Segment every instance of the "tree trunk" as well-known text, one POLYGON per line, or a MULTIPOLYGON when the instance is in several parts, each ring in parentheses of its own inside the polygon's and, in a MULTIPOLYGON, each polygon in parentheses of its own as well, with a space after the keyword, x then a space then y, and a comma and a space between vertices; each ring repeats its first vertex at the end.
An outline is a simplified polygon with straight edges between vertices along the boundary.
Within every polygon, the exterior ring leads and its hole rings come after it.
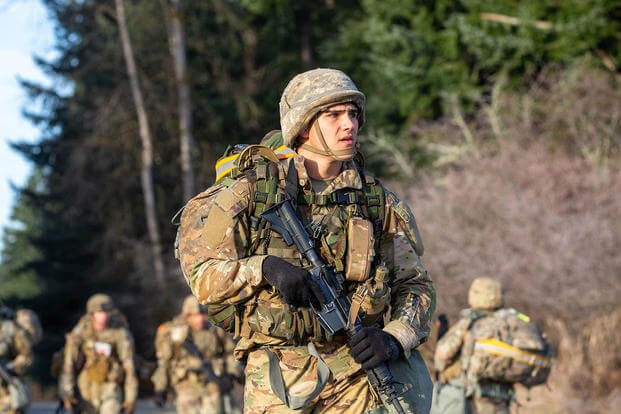
POLYGON ((185 32, 180 17, 182 0, 170 0, 171 7, 167 7, 166 13, 169 17, 168 29, 170 52, 173 60, 178 96, 179 128, 180 128, 180 154, 183 188, 183 193, 184 201, 189 200, 194 194, 194 176, 192 162, 191 152, 193 144, 192 127, 192 109, 190 91, 188 87, 185 42, 185 32))
POLYGON ((131 90, 136 109, 139 126, 139 131, 142 147, 141 181, 145 203, 145 211, 148 233, 152 251, 156 283, 163 289, 165 285, 165 278, 161 244, 156 214, 153 179, 152 174, 153 153, 151 133, 149 127, 147 115, 141 90, 139 85, 137 71, 127 25, 123 0, 115 0, 117 18, 131 90))

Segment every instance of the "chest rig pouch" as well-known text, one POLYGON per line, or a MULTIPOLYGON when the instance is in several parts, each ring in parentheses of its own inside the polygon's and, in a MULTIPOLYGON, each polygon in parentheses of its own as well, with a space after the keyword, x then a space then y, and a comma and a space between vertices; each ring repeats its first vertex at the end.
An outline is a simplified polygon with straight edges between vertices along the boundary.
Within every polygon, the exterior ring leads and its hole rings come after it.
MULTIPOLYGON (((285 194, 297 193, 298 212, 309 233, 315 240, 315 248, 326 262, 335 266, 336 270, 345 274, 348 287, 352 295, 357 291, 360 301, 356 310, 365 321, 370 321, 366 316, 372 315, 375 323, 387 306, 390 295, 384 280, 386 272, 382 272, 381 281, 374 283, 375 255, 383 224, 385 199, 383 189, 372 176, 364 174, 363 190, 347 188, 328 194, 298 193, 297 170, 291 160, 284 174, 280 169, 280 178, 270 174, 276 171, 272 168, 256 168, 257 190, 254 198, 255 208, 251 219, 256 237, 255 250, 249 254, 264 254, 277 256, 301 267, 308 265, 295 246, 288 246, 277 232, 270 231, 260 214, 271 205, 284 199, 285 194), (295 186, 292 192, 287 186, 295 186)), ((284 339, 293 344, 306 340, 317 341, 330 340, 310 308, 295 308, 283 303, 273 289, 267 288, 259 293, 245 306, 240 334, 244 337, 251 332, 284 339)))

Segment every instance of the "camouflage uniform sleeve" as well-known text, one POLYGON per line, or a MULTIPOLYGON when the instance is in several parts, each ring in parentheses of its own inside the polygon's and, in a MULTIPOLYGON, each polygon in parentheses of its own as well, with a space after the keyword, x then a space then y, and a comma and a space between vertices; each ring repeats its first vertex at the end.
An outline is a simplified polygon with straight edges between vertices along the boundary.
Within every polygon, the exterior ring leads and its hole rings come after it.
POLYGON ((464 340, 465 335, 470 325, 470 319, 461 318, 454 326, 453 325, 437 343, 434 358, 434 366, 439 371, 444 371, 447 367, 453 363, 459 354, 464 340))
POLYGON ((125 374, 124 385, 124 402, 134 404, 137 398, 138 383, 135 366, 135 354, 133 337, 128 329, 121 329, 119 335, 117 352, 125 374))
POLYGON ((385 325, 384 330, 394 336, 400 343, 406 356, 409 357, 411 350, 425 341, 429 335, 431 318, 435 309, 435 290, 432 280, 422 263, 421 257, 423 252, 423 248, 413 215, 407 205, 390 192, 386 190, 386 214, 380 248, 380 254, 393 276, 391 288, 391 305, 392 309, 391 320, 385 325))
POLYGON ((14 344, 16 355, 14 359, 9 364, 12 370, 19 375, 24 375, 33 362, 32 342, 26 331, 21 328, 16 323, 15 327, 14 344))
POLYGON ((242 302, 252 295, 263 281, 262 274, 262 264, 265 256, 259 255, 248 256, 250 241, 249 213, 251 200, 251 184, 243 177, 230 186, 212 189, 198 195, 187 204, 181 217, 179 232, 179 257, 184 275, 193 293, 202 304, 215 304, 219 303, 232 304, 242 302))
POLYGON ((170 367, 170 361, 173 353, 171 341, 169 335, 169 328, 168 324, 163 324, 158 327, 155 343, 155 347, 157 360, 157 367, 151 378, 155 391, 165 391, 168 387, 168 375, 170 367))
POLYGON ((81 338, 80 329, 80 324, 78 324, 70 333, 66 335, 66 340, 64 350, 61 372, 59 378, 59 394, 62 399, 67 399, 72 400, 76 397, 75 393, 76 381, 76 369, 75 365, 79 358, 81 338))

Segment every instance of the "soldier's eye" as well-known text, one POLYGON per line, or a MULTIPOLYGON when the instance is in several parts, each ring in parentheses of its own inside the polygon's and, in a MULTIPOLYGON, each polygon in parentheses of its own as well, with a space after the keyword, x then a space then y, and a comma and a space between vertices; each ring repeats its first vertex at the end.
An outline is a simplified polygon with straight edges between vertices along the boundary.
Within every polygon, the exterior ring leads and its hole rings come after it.
POLYGON ((349 109, 348 111, 347 109, 348 116, 353 119, 355 118, 356 120, 359 116, 359 111, 356 109, 349 109))

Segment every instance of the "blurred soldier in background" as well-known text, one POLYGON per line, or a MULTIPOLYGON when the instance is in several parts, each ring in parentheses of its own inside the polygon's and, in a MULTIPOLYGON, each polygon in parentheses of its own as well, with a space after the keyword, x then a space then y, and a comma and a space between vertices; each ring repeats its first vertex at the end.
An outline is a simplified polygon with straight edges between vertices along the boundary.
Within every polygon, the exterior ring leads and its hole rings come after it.
POLYGON ((484 276, 474 280, 469 289, 468 300, 470 308, 462 311, 461 318, 437 343, 434 359, 435 368, 439 373, 439 380, 436 384, 431 414, 508 414, 510 405, 514 397, 514 383, 520 383, 528 387, 546 382, 551 365, 549 354, 549 346, 539 328, 527 316, 509 308, 503 308, 503 295, 500 282, 484 276))
POLYGON ((0 300, 0 413, 8 413, 13 414, 25 412, 30 400, 26 386, 22 378, 28 368, 32 363, 32 341, 29 335, 17 322, 13 311, 9 308, 0 300))
POLYGON ((230 336, 221 329, 206 322, 204 309, 193 295, 184 299, 181 314, 169 322, 162 324, 158 329, 156 337, 156 350, 158 366, 152 377, 155 390, 155 401, 158 406, 163 406, 167 399, 167 391, 170 386, 175 390, 177 401, 177 412, 182 414, 223 413, 232 411, 230 393, 233 387, 233 381, 240 378, 243 374, 238 363, 233 357, 234 344, 230 336))
POLYGON ((127 414, 133 414, 137 393, 137 381, 134 363, 134 343, 125 318, 116 308, 111 298, 104 294, 95 294, 88 301, 86 306, 87 314, 82 317, 76 326, 66 337, 62 370, 59 380, 59 393, 67 410, 80 411, 87 414, 117 414, 123 410, 127 414))

